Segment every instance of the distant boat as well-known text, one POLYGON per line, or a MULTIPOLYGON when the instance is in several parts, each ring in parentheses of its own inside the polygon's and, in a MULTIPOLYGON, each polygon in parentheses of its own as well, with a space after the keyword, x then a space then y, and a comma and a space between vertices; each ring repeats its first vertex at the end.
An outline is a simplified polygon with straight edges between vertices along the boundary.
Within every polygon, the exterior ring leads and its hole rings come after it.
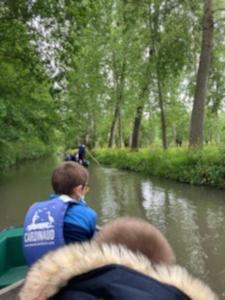
POLYGON ((86 159, 80 161, 76 156, 77 155, 69 154, 71 153, 66 153, 64 156, 64 161, 73 161, 79 163, 85 167, 87 168, 89 166, 90 162, 88 160, 84 160, 86 159))
POLYGON ((0 299, 3 299, 2 296, 7 297, 4 299, 8 299, 9 295, 14 292, 20 288, 23 282, 27 272, 28 268, 26 264, 25 259, 23 255, 22 241, 23 229, 22 227, 13 227, 4 230, 0 232, 0 299))

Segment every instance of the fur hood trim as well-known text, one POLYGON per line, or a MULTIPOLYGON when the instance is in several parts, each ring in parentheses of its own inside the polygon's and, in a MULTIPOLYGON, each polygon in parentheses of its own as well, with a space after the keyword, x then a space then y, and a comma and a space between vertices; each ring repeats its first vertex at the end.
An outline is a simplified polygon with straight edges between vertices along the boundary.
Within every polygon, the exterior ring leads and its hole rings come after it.
POLYGON ((217 296, 212 292, 210 288, 201 281, 193 277, 183 268, 177 265, 172 266, 158 265, 154 265, 143 255, 134 253, 122 246, 110 245, 99 245, 94 242, 70 245, 57 249, 56 251, 50 252, 32 266, 28 274, 24 285, 20 293, 20 300, 43 300, 47 299, 55 294, 73 277, 103 266, 111 264, 115 264, 122 265, 142 273, 159 281, 173 286, 182 291, 193 300, 218 300, 217 296))

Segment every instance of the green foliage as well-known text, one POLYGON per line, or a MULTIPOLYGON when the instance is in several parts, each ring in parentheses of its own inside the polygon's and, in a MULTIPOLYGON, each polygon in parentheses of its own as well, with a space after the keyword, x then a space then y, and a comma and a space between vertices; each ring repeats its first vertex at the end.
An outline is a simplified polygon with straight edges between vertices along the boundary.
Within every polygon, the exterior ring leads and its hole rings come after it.
MULTIPOLYGON (((32 1, 20 0, 16 1, 10 0, 0 2, 0 158, 0 167, 8 166, 21 159, 39 157, 58 147, 73 147, 82 141, 90 147, 107 145, 117 105, 119 113, 115 129, 115 140, 118 145, 123 144, 129 147, 137 106, 143 106, 140 146, 146 147, 152 144, 161 145, 161 121, 158 84, 160 85, 165 116, 168 145, 174 145, 177 140, 181 140, 183 145, 187 144, 190 122, 190 111, 195 83, 196 65, 200 50, 202 11, 202 2, 174 0, 169 1, 163 0, 146 1, 102 0, 63 1, 43 0, 32 1)), ((224 91, 224 27, 220 25, 222 0, 216 0, 214 4, 215 24, 214 44, 212 66, 209 81, 209 89, 205 122, 205 143, 210 144, 225 144, 224 91)), ((193 155, 184 159, 184 155, 178 151, 175 159, 169 156, 170 150, 165 153, 158 149, 151 154, 143 168, 152 167, 154 174, 163 174, 176 178, 178 173, 184 182, 189 181, 190 171, 183 173, 180 167, 179 160, 188 166, 192 164, 193 155), (156 164, 158 155, 166 160, 167 166, 156 164), (176 165, 179 171, 173 173, 176 165)), ((133 169, 142 169, 143 162, 136 153, 131 153, 125 167, 133 169)), ((121 163, 128 153, 122 151, 117 158, 121 163)), ((202 174, 214 172, 211 167, 206 170, 200 167, 202 174)))
POLYGON ((215 186, 216 187, 225 188, 225 149, 219 149, 215 147, 207 147, 203 150, 196 151, 191 151, 185 148, 171 148, 165 152, 160 148, 151 147, 153 148, 140 150, 142 151, 134 152, 125 149, 95 149, 93 153, 99 162, 107 165, 111 165, 119 168, 141 172, 150 175, 167 178, 186 183, 201 185, 215 186))
MULTIPOLYGON (((81 12, 78 7, 73 9, 74 13, 73 18, 77 14, 81 24, 83 18, 84 26, 79 27, 79 35, 75 27, 71 28, 72 41, 78 45, 72 54, 72 64, 68 74, 68 91, 65 103, 66 109, 64 122, 65 126, 66 140, 81 140, 92 145, 107 145, 116 109, 117 107, 119 112, 115 132, 115 141, 119 141, 122 134, 122 142, 127 146, 132 132, 136 109, 139 105, 144 105, 144 115, 141 128, 141 146, 146 146, 152 143, 157 143, 161 138, 161 125, 159 101, 158 80, 160 84, 165 115, 168 144, 173 145, 177 139, 187 144, 190 125, 190 108, 192 104, 195 82, 197 58, 200 51, 202 11, 202 3, 175 0, 171 1, 132 1, 114 0, 106 1, 98 0, 91 4, 83 6, 87 9, 81 12)), ((222 65, 220 61, 224 59, 223 43, 219 42, 224 36, 222 27, 217 25, 215 36, 217 40, 214 55, 212 74, 210 78, 208 106, 217 111, 220 124, 217 140, 222 141, 223 133, 222 129, 223 125, 222 115, 224 83, 222 79, 222 65)), ((212 139, 206 131, 206 141, 215 142, 215 134, 212 139)))
POLYGON ((46 71, 36 50, 31 42, 33 36, 29 30, 27 22, 29 15, 27 11, 27 2, 21 0, 16 2, 12 1, 0 5, 0 30, 1 34, 0 51, 0 122, 1 129, 0 136, 0 168, 2 169, 21 160, 27 159, 31 159, 45 155, 53 150, 55 142, 55 121, 57 118, 57 113, 55 103, 50 93, 51 84, 46 71))

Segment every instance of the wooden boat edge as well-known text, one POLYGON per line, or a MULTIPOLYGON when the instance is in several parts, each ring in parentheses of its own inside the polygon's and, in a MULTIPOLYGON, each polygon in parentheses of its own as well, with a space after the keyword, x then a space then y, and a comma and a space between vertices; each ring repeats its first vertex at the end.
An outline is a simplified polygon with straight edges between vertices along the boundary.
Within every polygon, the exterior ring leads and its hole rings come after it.
POLYGON ((0 300, 2 296, 6 296, 7 294, 12 292, 18 289, 18 291, 20 287, 21 288, 25 280, 26 279, 22 279, 17 282, 0 290, 0 300))

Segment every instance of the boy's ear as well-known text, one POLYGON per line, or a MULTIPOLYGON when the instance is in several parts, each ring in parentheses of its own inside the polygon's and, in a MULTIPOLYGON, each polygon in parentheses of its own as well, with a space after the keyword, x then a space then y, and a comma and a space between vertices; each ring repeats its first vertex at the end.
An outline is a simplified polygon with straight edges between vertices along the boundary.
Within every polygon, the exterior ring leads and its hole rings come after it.
POLYGON ((73 192, 78 195, 80 195, 81 194, 83 190, 83 186, 81 185, 74 187, 73 192))

